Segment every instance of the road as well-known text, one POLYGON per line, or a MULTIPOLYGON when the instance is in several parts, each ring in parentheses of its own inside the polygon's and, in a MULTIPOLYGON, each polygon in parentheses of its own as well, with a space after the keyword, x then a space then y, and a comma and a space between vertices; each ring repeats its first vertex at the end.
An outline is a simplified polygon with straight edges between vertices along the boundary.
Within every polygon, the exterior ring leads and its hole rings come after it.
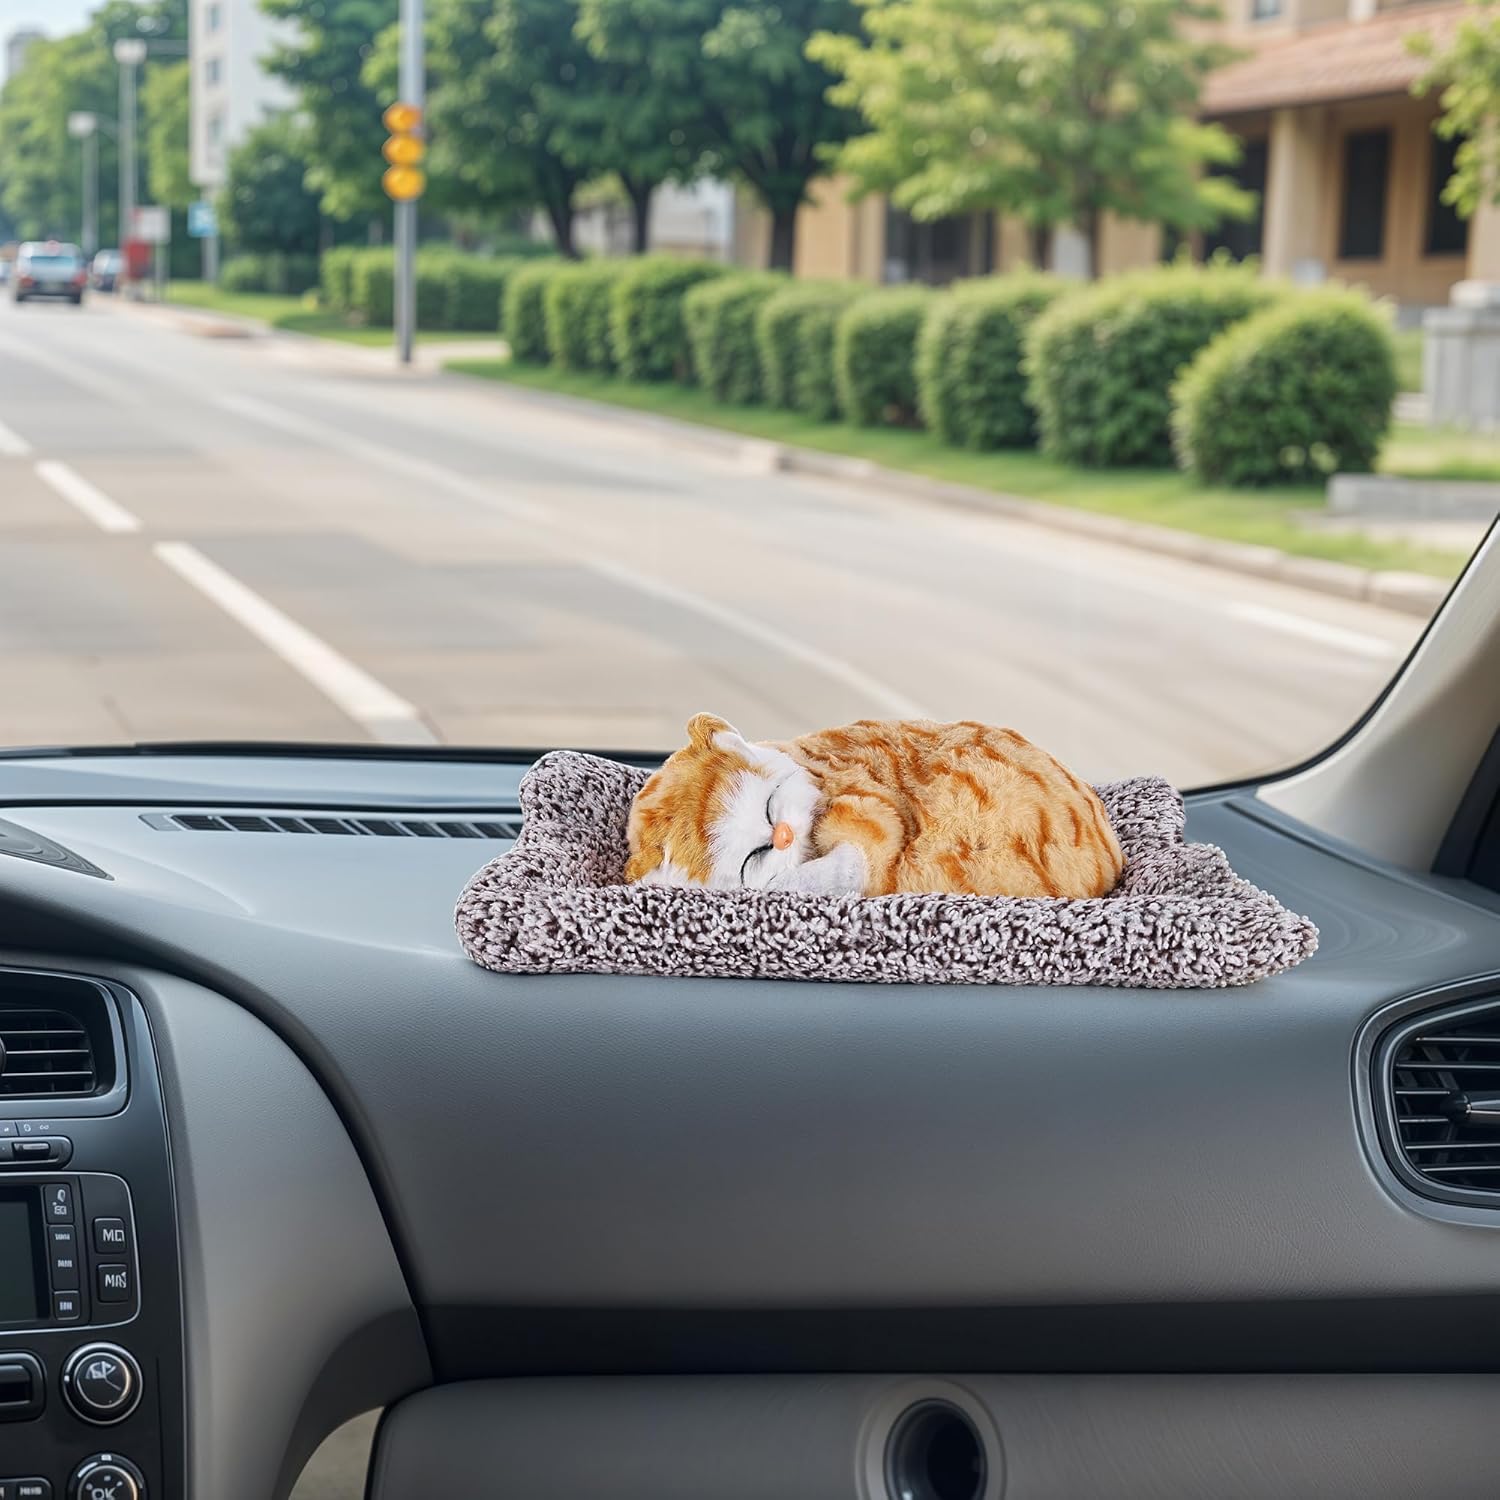
POLYGON ((1329 741, 1370 701, 1420 630, 1415 618, 995 517, 771 471, 731 444, 687 441, 625 415, 591 412, 460 377, 398 375, 381 356, 315 341, 194 337, 169 316, 108 306, 0 305, 0 743, 49 745, 205 738, 657 748, 678 744, 688 715, 709 707, 755 737, 774 737, 866 715, 973 717, 1016 726, 1095 778, 1154 770, 1190 786, 1285 764, 1329 741))

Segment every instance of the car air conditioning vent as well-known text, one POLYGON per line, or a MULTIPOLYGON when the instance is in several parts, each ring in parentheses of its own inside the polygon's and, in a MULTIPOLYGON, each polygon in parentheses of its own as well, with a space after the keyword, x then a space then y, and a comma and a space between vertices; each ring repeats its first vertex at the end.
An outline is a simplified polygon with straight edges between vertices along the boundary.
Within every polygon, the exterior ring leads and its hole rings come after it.
POLYGON ((0 1099, 91 1095, 96 1091, 99 1081, 92 1038, 83 1018, 58 1009, 0 1006, 0 1099))
POLYGON ((140 815, 146 824, 161 831, 349 836, 399 838, 516 840, 522 827, 519 812, 508 810, 501 815, 487 815, 464 818, 431 817, 414 814, 371 816, 326 812, 192 812, 140 815))
POLYGON ((1500 1205, 1500 1004, 1443 1012, 1406 1023, 1386 1043, 1390 1113, 1395 1146, 1407 1175, 1432 1195, 1464 1201, 1488 1197, 1500 1205))

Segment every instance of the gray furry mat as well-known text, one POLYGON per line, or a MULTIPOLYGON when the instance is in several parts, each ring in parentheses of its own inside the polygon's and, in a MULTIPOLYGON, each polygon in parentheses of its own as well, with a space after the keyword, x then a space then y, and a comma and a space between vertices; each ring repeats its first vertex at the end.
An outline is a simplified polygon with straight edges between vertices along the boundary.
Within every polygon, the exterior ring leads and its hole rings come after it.
POLYGON ((1316 950, 1316 927, 1234 873, 1220 848, 1183 841, 1184 811, 1180 795, 1161 778, 1136 778, 1097 787, 1127 857, 1126 873, 1112 894, 1098 899, 999 898, 911 893, 869 898, 622 884, 629 808, 648 772, 591 755, 559 750, 542 757, 521 783, 523 829, 513 849, 477 872, 460 897, 455 920, 462 947, 477 964, 510 974, 585 973, 899 983, 1086 985, 1155 988, 1225 987, 1246 984, 1290 968, 1316 950))

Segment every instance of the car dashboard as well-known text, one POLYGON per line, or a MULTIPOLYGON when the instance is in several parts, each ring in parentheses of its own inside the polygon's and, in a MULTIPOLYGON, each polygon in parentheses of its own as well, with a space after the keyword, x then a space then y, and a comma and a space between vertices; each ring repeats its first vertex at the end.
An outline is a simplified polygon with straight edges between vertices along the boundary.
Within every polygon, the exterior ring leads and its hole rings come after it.
POLYGON ((89 1497, 87 1464, 124 1458, 150 1500, 258 1500, 286 1495, 317 1442, 352 1414, 384 1407, 371 1480, 373 1500, 445 1495, 650 1497, 1167 1497, 1483 1493, 1500 1367, 1485 1328, 1500 1311, 1500 1205, 1477 1168, 1432 1173, 1410 1102, 1445 1088, 1385 1044, 1415 1017, 1484 1025, 1500 1000, 1500 897, 1463 878, 1412 875, 1319 835, 1240 788, 1190 798, 1187 837, 1221 845, 1242 874, 1319 924, 1320 951, 1297 969, 1245 989, 1177 991, 848 985, 488 973, 458 952, 451 910, 465 879, 514 835, 521 762, 162 753, 10 761, 0 835, 0 1026, 50 986, 65 1016, 93 995, 104 1028, 90 1033, 105 1092, 81 1099, 0 1091, 0 1140, 67 1137, 68 1159, 0 1160, 0 1205, 20 1200, 43 1258, 50 1190, 68 1186, 80 1249, 78 1317, 59 1320, 47 1264, 33 1265, 34 1300, 0 1328, 0 1480, 47 1482, 37 1496, 89 1497), (128 1414, 101 1423, 79 1388, 92 1350, 139 1382, 128 1414), (32 1412, 6 1411, 7 1368, 31 1368, 32 1412), (137 1271, 123 1314, 105 1300, 104 1266, 137 1271), (123 1220, 137 1262, 94 1238, 100 1220, 123 1220))

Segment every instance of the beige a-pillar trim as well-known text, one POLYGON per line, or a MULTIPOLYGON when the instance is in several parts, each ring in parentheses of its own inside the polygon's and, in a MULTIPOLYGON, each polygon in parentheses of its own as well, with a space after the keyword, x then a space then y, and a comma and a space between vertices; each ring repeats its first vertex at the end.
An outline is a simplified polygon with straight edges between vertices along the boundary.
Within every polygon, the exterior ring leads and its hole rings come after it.
POLYGON ((1332 184, 1328 180, 1328 112, 1322 107, 1282 108, 1272 112, 1264 210, 1263 265, 1267 275, 1291 277, 1296 271, 1311 280, 1314 263, 1326 270, 1330 255, 1325 233, 1327 201, 1332 184))

